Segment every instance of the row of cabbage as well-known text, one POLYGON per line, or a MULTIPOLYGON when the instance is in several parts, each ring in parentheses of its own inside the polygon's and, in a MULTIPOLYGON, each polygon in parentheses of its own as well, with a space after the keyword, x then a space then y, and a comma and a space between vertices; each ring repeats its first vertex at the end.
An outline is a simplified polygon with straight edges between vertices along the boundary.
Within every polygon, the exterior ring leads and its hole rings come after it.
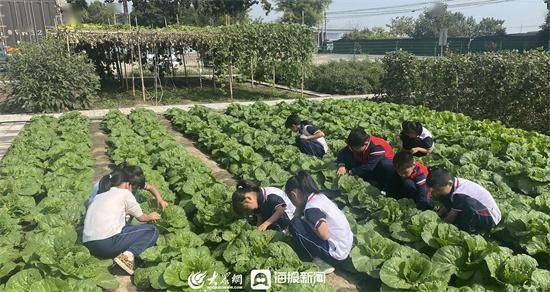
MULTIPOLYGON (((231 189, 214 178, 210 170, 199 160, 189 155, 175 137, 158 119, 154 112, 140 109, 134 111, 127 117, 117 111, 109 112, 104 121, 104 127, 109 134, 110 155, 115 162, 125 161, 140 165, 144 170, 148 182, 162 189, 162 194, 174 194, 168 196, 170 207, 162 213, 162 218, 157 224, 161 231, 161 235, 155 246, 145 251, 141 256, 142 260, 134 277, 134 282, 139 289, 155 289, 184 290, 189 289, 187 277, 194 273, 205 272, 209 278, 217 275, 216 287, 224 287, 235 286, 232 275, 242 275, 242 287, 248 287, 250 279, 250 271, 259 266, 270 267, 274 269, 303 271, 315 268, 301 262, 291 248, 272 232, 262 233, 258 232, 244 220, 236 220, 230 209, 230 199, 231 189)), ((304 286, 275 286, 282 290, 286 289, 308 291, 315 289, 327 289, 323 286, 305 287, 304 286)), ((155 204, 144 195, 139 198, 145 210, 154 210, 155 204)))
MULTIPOLYGON (((425 164, 429 166, 443 166, 459 176, 474 180, 490 190, 497 201, 503 214, 503 222, 494 231, 493 238, 519 251, 525 251, 539 259, 545 266, 549 266, 550 244, 550 193, 545 193, 534 198, 516 193, 509 188, 498 174, 477 166, 473 162, 464 165, 454 164, 442 154, 436 154, 424 159, 425 164), (473 165, 481 170, 479 172, 471 173, 463 170, 473 165), (481 171, 487 175, 480 175, 481 171)), ((237 105, 230 106, 227 113, 260 129, 268 130, 282 139, 289 136, 289 131, 284 128, 285 116, 293 112, 298 112, 306 116, 308 112, 321 127, 329 127, 334 116, 346 117, 347 114, 356 117, 371 117, 354 108, 365 109, 388 106, 392 109, 395 105, 387 104, 382 104, 342 101, 328 101, 323 103, 311 102, 302 102, 298 105, 281 104, 274 107, 268 107, 264 104, 257 103, 250 107, 244 107, 237 105)), ((345 144, 344 139, 350 129, 358 124, 347 125, 348 130, 343 130, 347 126, 340 124, 341 130, 336 132, 326 131, 329 138, 329 143, 341 147, 345 144)), ((365 123, 361 125, 375 133, 392 133, 384 125, 376 123, 374 119, 371 123, 365 123)), ((395 117, 400 121, 411 116, 397 117, 389 110, 377 118, 385 121, 387 117, 395 117)), ((399 106, 399 110, 393 109, 401 113, 405 111, 399 106)), ((444 146, 438 142, 437 149, 444 146)), ((452 113, 443 113, 452 118, 452 113)), ((436 112, 430 112, 435 115, 441 114, 436 112)), ((412 111, 416 108, 405 108, 412 111)), ((384 137, 392 138, 391 134, 384 137)), ((511 133, 516 129, 509 129, 511 133)), ((541 135, 531 134, 536 137, 541 135)), ((398 127, 394 131, 399 132, 398 127)), ((329 154, 328 160, 332 159, 329 154)))
POLYGON ((0 235, 2 239, 0 243, 0 291, 99 291, 116 288, 118 283, 108 270, 111 262, 95 259, 80 242, 79 234, 85 209, 84 203, 90 192, 93 173, 94 158, 91 153, 91 140, 89 126, 89 120, 78 113, 66 113, 58 119, 47 116, 35 116, 24 128, 22 132, 15 140, 0 165, 0 235))
MULTIPOLYGON (((288 140, 268 132, 253 128, 234 118, 201 107, 192 109, 189 113, 174 108, 167 115, 175 126, 187 134, 197 139, 202 146, 211 151, 217 160, 237 175, 246 176, 259 180, 265 185, 281 185, 284 181, 279 180, 282 167, 288 174, 301 166, 314 174, 328 188, 340 188, 349 206, 362 206, 358 208, 351 208, 350 219, 354 220, 353 211, 372 211, 371 221, 366 224, 354 224, 358 245, 353 251, 352 258, 357 269, 375 277, 380 277, 383 283, 391 288, 404 289, 444 289, 448 283, 461 286, 478 284, 488 287, 503 285, 532 285, 536 287, 543 285, 538 279, 548 271, 537 269, 537 260, 525 255, 512 256, 512 251, 485 240, 480 236, 471 236, 459 231, 453 226, 441 222, 433 212, 421 212, 415 209, 413 202, 406 200, 397 201, 380 196, 379 192, 367 183, 351 177, 345 177, 338 179, 334 178, 335 167, 334 163, 320 161, 302 154, 295 147, 288 144, 288 140), (529 261, 534 266, 524 274, 524 281, 520 283, 505 279, 497 271, 507 264, 518 259, 529 261), (461 265, 459 261, 475 252, 482 252, 486 255, 492 254, 502 260, 493 265, 492 271, 485 266, 485 257, 481 257, 475 262, 461 265), (401 234, 410 233, 416 240, 410 243, 404 241, 400 244, 389 239, 390 227, 396 227, 395 223, 402 223, 401 234), (415 270, 410 267, 419 261, 423 267, 423 277, 416 277, 412 282, 397 284, 394 277, 408 277, 403 274, 415 270), (456 264, 447 263, 443 264, 441 254, 452 247, 453 252, 461 252, 455 258, 456 264), (262 169, 262 156, 266 160, 274 162, 276 166, 271 165, 271 171, 267 172, 262 169), (238 173, 244 164, 248 167, 250 158, 258 163, 245 173, 238 173), (365 244, 365 238, 384 238, 379 245, 365 244), (479 280, 472 281, 474 270, 484 271, 483 277, 476 275, 479 280), (408 218, 414 218, 413 224, 404 224, 408 218), (400 260, 387 261, 399 255, 403 256, 400 260), (478 250, 471 250, 472 241, 478 250), (228 148, 234 149, 228 151, 226 145, 235 145, 228 148), (457 276, 450 281, 452 274, 457 276)), ((270 123, 274 117, 265 116, 270 123)))

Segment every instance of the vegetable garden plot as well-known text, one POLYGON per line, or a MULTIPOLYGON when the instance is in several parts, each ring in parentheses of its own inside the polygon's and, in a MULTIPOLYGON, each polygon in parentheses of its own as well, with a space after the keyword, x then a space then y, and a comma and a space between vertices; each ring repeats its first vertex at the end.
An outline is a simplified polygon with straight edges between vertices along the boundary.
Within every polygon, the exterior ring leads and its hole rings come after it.
MULTIPOLYGON (((162 234, 155 247, 148 249, 141 255, 143 260, 136 271, 134 282, 140 289, 158 289, 181 290, 189 289, 187 280, 190 273, 205 272, 211 277, 215 271, 220 277, 227 272, 243 275, 243 286, 247 285, 250 270, 260 267, 282 270, 295 271, 316 270, 314 266, 301 262, 290 246, 275 237, 273 232, 260 233, 243 220, 236 221, 230 210, 230 199, 231 189, 215 180, 209 170, 199 160, 188 155, 183 148, 159 121, 153 112, 145 110, 136 110, 127 117, 117 111, 109 112, 104 121, 104 127, 110 133, 109 140, 111 156, 115 162, 130 161, 141 166, 145 171, 148 182, 173 191, 174 196, 169 199, 171 205, 162 215, 162 219, 157 224, 162 234)), ((142 207, 146 210, 154 209, 154 203, 142 197, 142 207)), ((289 286, 278 288, 301 289, 322 289, 324 286, 304 287, 289 286)), ((222 282, 216 283, 222 286, 227 285, 222 282)))
MULTIPOLYGON (((459 231, 453 226, 441 223, 434 212, 419 212, 406 200, 397 201, 380 197, 376 190, 363 182, 350 177, 345 177, 336 182, 344 192, 340 199, 353 207, 362 206, 364 210, 374 210, 372 218, 365 227, 360 225, 355 228, 358 243, 353 256, 357 269, 376 277, 384 275, 381 280, 392 288, 427 289, 435 287, 442 287, 441 283, 453 275, 451 284, 459 286, 472 285, 477 282, 488 287, 502 287, 506 285, 546 285, 537 279, 542 275, 547 275, 548 270, 536 270, 529 268, 519 283, 500 274, 499 269, 516 262, 533 263, 537 261, 526 255, 511 256, 511 250, 499 245, 492 240, 487 241, 480 236, 470 236, 459 231), (407 284, 396 285, 387 272, 381 273, 380 268, 394 253, 396 246, 412 247, 425 254, 410 260, 405 263, 392 261, 392 265, 403 266, 412 266, 414 262, 426 262, 421 257, 432 256, 431 264, 422 264, 425 275, 407 284), (377 250, 370 247, 372 243, 363 245, 365 233, 370 238, 377 233, 364 232, 370 228, 374 228, 386 239, 385 244, 378 244, 377 250), (439 271, 440 262, 453 263, 447 272, 439 271), (501 261, 488 264, 487 259, 492 254, 498 254, 501 261), (391 252, 381 252, 392 246, 391 252), (443 256, 453 252, 455 257, 443 256), (398 240, 402 245, 387 238, 398 240), (433 276, 443 274, 443 278, 433 276), (531 275, 533 280, 527 280, 531 275), (377 201, 380 205, 375 208, 377 201)), ((284 128, 284 120, 289 111, 276 118, 270 110, 253 111, 254 106, 249 108, 241 107, 244 113, 238 116, 250 125, 258 126, 263 123, 268 132, 259 131, 226 116, 205 109, 197 108, 188 113, 173 109, 168 115, 175 125, 187 133, 198 138, 200 143, 212 152, 219 154, 217 159, 226 162, 226 168, 243 162, 245 158, 237 155, 237 148, 249 150, 247 146, 235 147, 235 151, 218 149, 228 144, 235 144, 239 142, 246 144, 263 155, 266 160, 275 161, 279 158, 276 153, 286 153, 279 151, 271 152, 261 143, 285 140, 287 145, 289 134, 284 128), (267 124, 276 126, 271 129, 267 124), (217 140, 225 142, 216 144, 217 140), (225 155, 232 157, 226 160, 225 155)), ((531 242, 536 240, 538 231, 530 230, 522 235, 531 242)), ((542 252, 538 262, 542 265, 547 265, 547 253, 542 252)), ((506 231, 512 230, 520 225, 514 222, 507 225, 506 231)), ((290 150, 294 147, 295 159, 300 156, 295 146, 286 146, 290 150)), ((315 113, 320 105, 310 106, 310 112, 315 113)), ((281 112, 293 106, 282 105, 273 109, 283 108, 281 112)), ((331 183, 328 178, 322 181, 327 188, 331 183)), ((543 217, 540 226, 544 231, 545 222, 543 217)), ((308 170, 315 173, 316 169, 305 166, 308 170)), ((339 116, 334 107, 331 114, 339 116)), ((327 170, 322 170, 316 174, 318 176, 327 170)), ((281 164, 287 168, 293 164, 281 164)), ((285 146, 277 145, 281 151, 285 146)), ((263 178, 263 173, 259 172, 259 178, 263 178)), ((271 179, 270 183, 276 183, 276 179, 271 179)), ((402 254, 416 254, 409 251, 402 254)), ((402 273, 399 277, 409 277, 402 273)), ((253 178, 256 173, 250 172, 253 178)))
POLYGON ((2 239, 0 246, 0 291, 98 291, 115 288, 119 285, 107 269, 111 261, 101 261, 91 256, 86 248, 81 245, 77 233, 81 228, 84 211, 84 202, 90 193, 94 159, 91 153, 91 144, 88 119, 77 113, 68 113, 57 119, 51 117, 41 116, 33 118, 13 144, 0 166, 1 179, 0 184, 0 231, 2 239))

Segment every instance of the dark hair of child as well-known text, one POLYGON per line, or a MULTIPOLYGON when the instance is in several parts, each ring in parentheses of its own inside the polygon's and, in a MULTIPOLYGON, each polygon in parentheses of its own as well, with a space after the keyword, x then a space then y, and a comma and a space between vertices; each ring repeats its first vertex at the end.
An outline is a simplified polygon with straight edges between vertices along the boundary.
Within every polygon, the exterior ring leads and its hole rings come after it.
POLYGON ((314 180, 308 172, 304 170, 300 170, 286 182, 285 187, 285 193, 289 194, 296 189, 301 193, 302 199, 306 199, 310 194, 315 193, 319 193, 319 189, 317 185, 314 180))
POLYGON ((288 116, 285 122, 285 127, 287 128, 291 128, 293 124, 294 125, 299 125, 301 121, 301 120, 298 115, 294 114, 292 114, 288 116))
POLYGON ((435 169, 430 169, 429 174, 427 178, 426 183, 428 187, 440 188, 448 185, 449 181, 453 180, 453 175, 449 172, 446 170, 442 168, 433 168, 435 169))
POLYGON ((405 134, 409 133, 417 135, 417 136, 421 134, 422 132, 423 127, 421 123, 416 121, 406 121, 402 122, 402 130, 405 134))
POLYGON ((408 151, 401 151, 397 153, 396 153, 393 159, 393 166, 399 169, 406 168, 411 166, 414 165, 414 157, 412 153, 408 151))
POLYGON ((236 189, 232 196, 232 206, 235 213, 239 215, 243 215, 244 211, 242 207, 242 203, 245 197, 245 194, 249 192, 255 192, 259 196, 260 191, 260 187, 258 183, 254 181, 248 180, 240 180, 237 184, 236 189))
POLYGON ((350 133, 346 141, 348 146, 353 147, 359 147, 363 146, 364 142, 368 140, 370 137, 363 128, 355 128, 350 131, 350 133))

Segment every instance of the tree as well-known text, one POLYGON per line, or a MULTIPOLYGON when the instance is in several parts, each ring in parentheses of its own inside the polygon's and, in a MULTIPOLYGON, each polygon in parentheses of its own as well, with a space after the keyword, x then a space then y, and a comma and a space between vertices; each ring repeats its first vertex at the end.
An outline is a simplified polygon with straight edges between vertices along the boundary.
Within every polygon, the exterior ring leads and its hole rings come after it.
POLYGON ((470 37, 475 35, 476 29, 476 20, 472 17, 466 18, 461 12, 449 12, 447 9, 447 5, 443 4, 439 4, 421 14, 416 21, 414 31, 412 36, 415 38, 435 38, 439 37, 439 34, 442 29, 447 28, 449 37, 470 37))
POLYGON ((212 0, 208 1, 198 0, 175 0, 171 1, 161 0, 133 0, 133 6, 132 17, 137 17, 138 24, 147 26, 162 27, 165 25, 165 19, 167 24, 175 24, 179 18, 180 23, 184 24, 204 26, 205 25, 223 25, 225 22, 225 15, 231 16, 231 23, 248 21, 248 12, 251 6, 257 4, 261 4, 266 11, 270 11, 271 7, 268 0, 212 0))
POLYGON ((95 73, 94 66, 89 60, 85 53, 68 54, 65 44, 53 38, 46 38, 44 42, 23 44, 19 53, 11 54, 7 60, 6 77, 11 83, 8 94, 7 106, 10 110, 18 112, 56 112, 75 109, 82 109, 88 107, 92 98, 96 96, 100 87, 99 76, 95 73))
POLYGON ((412 36, 414 31, 415 25, 415 19, 412 17, 404 16, 400 16, 402 17, 397 17, 392 19, 389 25, 386 26, 389 28, 391 34, 399 37, 412 36))
POLYGON ((73 11, 76 13, 86 10, 88 6, 86 0, 68 0, 67 3, 71 4, 73 11))
POLYGON ((86 10, 86 12, 82 16, 82 22, 86 23, 107 24, 111 23, 111 24, 115 22, 115 16, 117 19, 117 23, 122 21, 121 17, 117 13, 116 7, 112 4, 106 4, 99 1, 95 1, 90 4, 86 10))
POLYGON ((481 36, 500 35, 504 35, 506 32, 506 28, 502 25, 504 24, 504 20, 500 20, 492 18, 483 18, 477 25, 476 32, 476 36, 481 36))
MULTIPOLYGON (((123 9, 123 23, 127 23, 128 21, 128 15, 129 11, 128 6, 128 2, 132 0, 117 0, 119 2, 117 3, 122 3, 123 9)), ((113 3, 115 0, 105 0, 106 3, 113 3)))
POLYGON ((382 27, 374 27, 371 29, 366 28, 362 30, 357 30, 357 29, 351 32, 346 33, 342 38, 344 40, 353 41, 357 40, 374 39, 383 39, 394 38, 397 36, 392 33, 388 31, 387 31, 382 27))
POLYGON ((319 24, 323 17, 323 14, 333 0, 277 0, 276 2, 277 6, 276 10, 284 13, 281 19, 281 22, 286 23, 302 23, 302 12, 303 14, 303 20, 304 24, 311 26, 315 26, 319 24))

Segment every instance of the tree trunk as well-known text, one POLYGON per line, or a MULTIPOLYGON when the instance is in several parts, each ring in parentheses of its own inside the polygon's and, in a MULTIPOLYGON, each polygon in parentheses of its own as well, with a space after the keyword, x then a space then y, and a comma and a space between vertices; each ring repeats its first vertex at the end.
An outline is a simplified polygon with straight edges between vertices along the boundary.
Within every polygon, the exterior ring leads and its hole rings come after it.
POLYGON ((123 12, 125 21, 128 21, 127 25, 128 24, 130 23, 129 19, 128 4, 128 0, 124 0, 122 1, 123 5, 123 12))

